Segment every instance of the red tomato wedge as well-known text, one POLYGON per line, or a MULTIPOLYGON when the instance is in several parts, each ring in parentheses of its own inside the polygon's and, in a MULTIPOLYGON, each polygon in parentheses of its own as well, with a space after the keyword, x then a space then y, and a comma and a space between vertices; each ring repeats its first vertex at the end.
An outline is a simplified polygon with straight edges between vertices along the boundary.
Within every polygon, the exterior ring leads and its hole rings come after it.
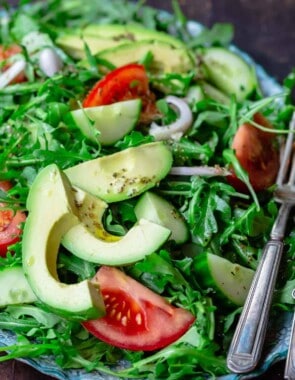
MULTIPOLYGON (((255 191, 261 191, 266 189, 270 186, 275 183, 276 178, 279 167, 279 152, 275 144, 275 134, 263 131, 254 126, 249 123, 245 123, 239 127, 233 140, 232 147, 235 151, 236 156, 241 165, 248 173, 250 182, 252 185, 255 191)), ((268 120, 261 113, 256 113, 253 118, 254 122, 266 128, 272 129, 272 126, 268 120)), ((233 175, 228 177, 229 182, 239 191, 245 191, 246 187, 244 183, 237 178, 233 172, 233 175)))
POLYGON ((106 308, 106 316, 95 320, 91 320, 83 322, 83 326, 92 334, 103 341, 108 343, 114 346, 135 351, 141 350, 148 351, 160 349, 170 344, 182 336, 194 322, 195 318, 190 312, 184 309, 175 307, 171 305, 163 298, 121 271, 113 267, 102 266, 96 274, 95 279, 100 285, 106 308))
MULTIPOLYGON (((12 56, 18 54, 22 51, 20 46, 13 44, 15 45, 10 45, 9 47, 5 48, 2 46, 0 46, 0 65, 1 69, 0 72, 3 71, 4 71, 10 67, 11 66, 8 62, 8 64, 4 64, 3 68, 2 66, 2 62, 6 60, 12 56)), ((22 82, 26 80, 24 73, 22 73, 18 75, 11 83, 17 83, 22 82)))
POLYGON ((148 77, 144 66, 136 63, 131 63, 116 69, 107 74, 106 76, 97 82, 83 101, 83 106, 84 108, 111 104, 117 102, 139 98, 142 100, 141 122, 145 122, 154 118, 159 114, 155 104, 155 95, 150 91, 148 77))
MULTIPOLYGON (((6 203, 0 203, 0 256, 5 257, 9 246, 17 242, 19 239, 22 231, 20 227, 21 223, 25 221, 26 216, 23 212, 19 211, 14 211, 10 209, 4 209, 6 203)), ((6 192, 11 188, 11 184, 7 181, 0 181, 0 189, 6 192)))

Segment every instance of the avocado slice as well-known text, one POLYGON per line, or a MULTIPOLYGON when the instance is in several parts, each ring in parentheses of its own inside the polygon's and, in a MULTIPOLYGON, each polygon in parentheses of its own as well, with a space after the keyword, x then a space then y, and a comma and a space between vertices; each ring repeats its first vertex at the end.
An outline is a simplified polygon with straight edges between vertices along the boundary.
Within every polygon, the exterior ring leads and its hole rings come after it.
POLYGON ((66 52, 74 58, 79 59, 85 58, 84 42, 87 44, 92 54, 94 55, 105 49, 117 47, 123 44, 131 44, 136 41, 151 40, 164 42, 169 44, 174 47, 183 48, 185 47, 184 43, 180 40, 166 33, 146 28, 141 25, 133 23, 135 24, 122 25, 116 24, 99 24, 90 24, 83 29, 74 33, 71 31, 61 35, 57 38, 56 43, 66 52))
POLYGON ((146 256, 156 251, 168 238, 171 232, 169 229, 155 223, 142 219, 131 228, 125 235, 121 237, 110 234, 104 228, 102 220, 103 215, 108 205, 103 201, 96 197, 77 188, 76 198, 76 202, 81 223, 72 227, 62 238, 62 244, 73 254, 85 260, 103 265, 126 265, 141 260, 146 256))
POLYGON ((136 41, 133 43, 122 44, 114 48, 110 48, 100 52, 96 56, 99 58, 107 61, 118 67, 134 62, 138 62, 144 58, 148 53, 152 53, 153 59, 150 67, 150 71, 156 74, 171 73, 175 72, 180 73, 185 73, 194 69, 195 65, 193 58, 189 51, 185 48, 181 47, 177 47, 165 42, 153 40, 149 41, 144 40, 142 41, 136 41))
POLYGON ((132 147, 116 153, 90 160, 69 168, 64 171, 73 185, 109 203, 124 200, 136 196, 153 187, 168 174, 172 165, 172 153, 168 146, 163 142, 153 142, 136 147, 132 147))
POLYGON ((122 41, 123 42, 130 41, 131 44, 136 41, 151 40, 159 41, 168 43, 173 46, 178 47, 183 47, 185 46, 183 42, 175 37, 167 33, 155 30, 149 29, 145 27, 140 24, 133 23, 131 24, 122 25, 118 24, 109 24, 105 25, 101 24, 91 24, 87 26, 83 29, 82 33, 84 37, 104 37, 111 38, 118 42, 122 41))
POLYGON ((79 283, 69 284, 61 283, 58 277, 56 264, 59 245, 62 237, 66 232, 79 222, 78 214, 75 203, 74 193, 68 180, 55 164, 51 164, 43 169, 37 176, 30 190, 27 202, 27 207, 29 214, 24 228, 22 250, 24 272, 33 291, 39 300, 49 309, 62 316, 77 320, 92 319, 103 315, 105 311, 103 300, 97 283, 86 280, 79 283))
POLYGON ((178 244, 183 243, 188 240, 189 236, 189 230, 187 225, 183 217, 179 212, 174 206, 174 205, 162 197, 157 194, 150 191, 146 191, 140 198, 136 205, 134 210, 137 218, 139 219, 144 218, 152 222, 157 223, 171 230, 171 235, 169 239, 174 241, 178 244))
POLYGON ((134 99, 132 100, 118 102, 108 105, 78 109, 70 112, 69 120, 91 141, 100 143, 103 145, 112 145, 131 131, 135 126, 139 118, 141 109, 141 99, 134 99))
POLYGON ((85 42, 88 46, 90 52, 94 55, 103 50, 117 46, 121 43, 112 38, 107 38, 103 37, 103 38, 96 36, 90 36, 72 33, 69 32, 58 37, 56 41, 56 44, 61 47, 64 51, 72 57, 78 60, 85 58, 85 42))

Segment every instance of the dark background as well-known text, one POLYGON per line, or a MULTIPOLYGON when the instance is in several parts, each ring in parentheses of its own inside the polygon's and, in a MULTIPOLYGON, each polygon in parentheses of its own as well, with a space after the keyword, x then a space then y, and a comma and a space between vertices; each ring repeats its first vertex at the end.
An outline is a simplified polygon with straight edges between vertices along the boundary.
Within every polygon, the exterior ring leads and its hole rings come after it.
MULTIPOLYGON (((235 35, 234 42, 238 47, 247 52, 260 64, 265 68, 267 72, 281 83, 286 76, 290 73, 295 64, 295 0, 179 0, 183 13, 189 18, 200 22, 207 26, 211 26, 216 22, 229 22, 233 24, 235 28, 235 35)), ((0 380, 49 380, 50 378, 19 362, 15 361, 0 364, 0 380)), ((274 364, 273 368, 264 375, 259 377, 260 380, 283 380, 284 362, 274 364)), ((171 11, 172 9, 170 0, 147 0, 146 4, 153 6, 160 9, 171 11)), ((106 0, 92 0, 95 1, 108 1, 106 0)), ((17 3, 17 1, 11 1, 11 3, 17 3)))
MULTIPOLYGON (((233 42, 240 48, 248 53, 260 64, 265 68, 267 72, 281 82, 295 66, 295 0, 179 0, 182 9, 187 18, 198 21, 209 27, 216 22, 229 22, 233 24, 235 29, 235 37, 233 42)), ((159 8, 172 11, 171 0, 147 0, 146 4, 159 8)))

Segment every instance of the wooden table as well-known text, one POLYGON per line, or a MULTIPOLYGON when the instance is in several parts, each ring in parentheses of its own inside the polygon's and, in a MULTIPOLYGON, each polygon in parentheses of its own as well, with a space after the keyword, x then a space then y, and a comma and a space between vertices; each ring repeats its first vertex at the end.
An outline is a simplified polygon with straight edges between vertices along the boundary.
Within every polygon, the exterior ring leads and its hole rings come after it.
MULTIPOLYGON (((295 13, 295 0, 263 0, 265 1, 253 0, 178 0, 184 13, 188 18, 196 20, 208 26, 216 22, 229 22, 233 24, 235 28, 235 36, 234 43, 242 49, 249 53, 252 57, 266 69, 268 73, 281 82, 295 65, 295 27, 294 23, 295 13)), ((40 373, 28 366, 16 361, 11 361, 6 363, 0 364, 0 380, 50 380, 51 378, 40 373)), ((284 363, 274 364, 273 368, 264 375, 259 377, 260 380, 278 380, 283 379, 284 363)), ((147 0, 146 4, 171 11, 171 4, 170 0, 147 0)))

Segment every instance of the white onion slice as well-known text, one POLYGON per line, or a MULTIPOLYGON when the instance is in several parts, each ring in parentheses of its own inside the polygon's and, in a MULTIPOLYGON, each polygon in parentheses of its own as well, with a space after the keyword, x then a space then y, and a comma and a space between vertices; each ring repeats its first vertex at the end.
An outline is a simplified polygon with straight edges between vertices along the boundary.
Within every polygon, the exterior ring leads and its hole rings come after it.
POLYGON ((193 176, 191 175, 202 176, 208 176, 206 177, 215 176, 226 176, 231 174, 229 170, 223 167, 217 166, 212 167, 206 166, 199 166, 189 167, 183 166, 181 167, 172 167, 169 174, 176 175, 193 176))
POLYGON ((171 106, 175 108, 179 115, 178 119, 174 122, 168 125, 160 126, 156 123, 154 121, 151 125, 149 133, 157 140, 166 140, 171 139, 178 140, 182 137, 184 133, 191 125, 193 121, 193 117, 191 109, 185 101, 175 96, 167 96, 166 100, 171 106))
POLYGON ((39 58, 39 66, 42 71, 46 76, 51 77, 61 70, 63 66, 63 62, 62 61, 56 52, 53 48, 48 47, 48 48, 43 49, 40 53, 39 58))
POLYGON ((26 61, 22 59, 21 59, 12 64, 7 70, 0 75, 0 89, 2 89, 4 88, 10 83, 20 74, 24 71, 26 65, 26 61))

